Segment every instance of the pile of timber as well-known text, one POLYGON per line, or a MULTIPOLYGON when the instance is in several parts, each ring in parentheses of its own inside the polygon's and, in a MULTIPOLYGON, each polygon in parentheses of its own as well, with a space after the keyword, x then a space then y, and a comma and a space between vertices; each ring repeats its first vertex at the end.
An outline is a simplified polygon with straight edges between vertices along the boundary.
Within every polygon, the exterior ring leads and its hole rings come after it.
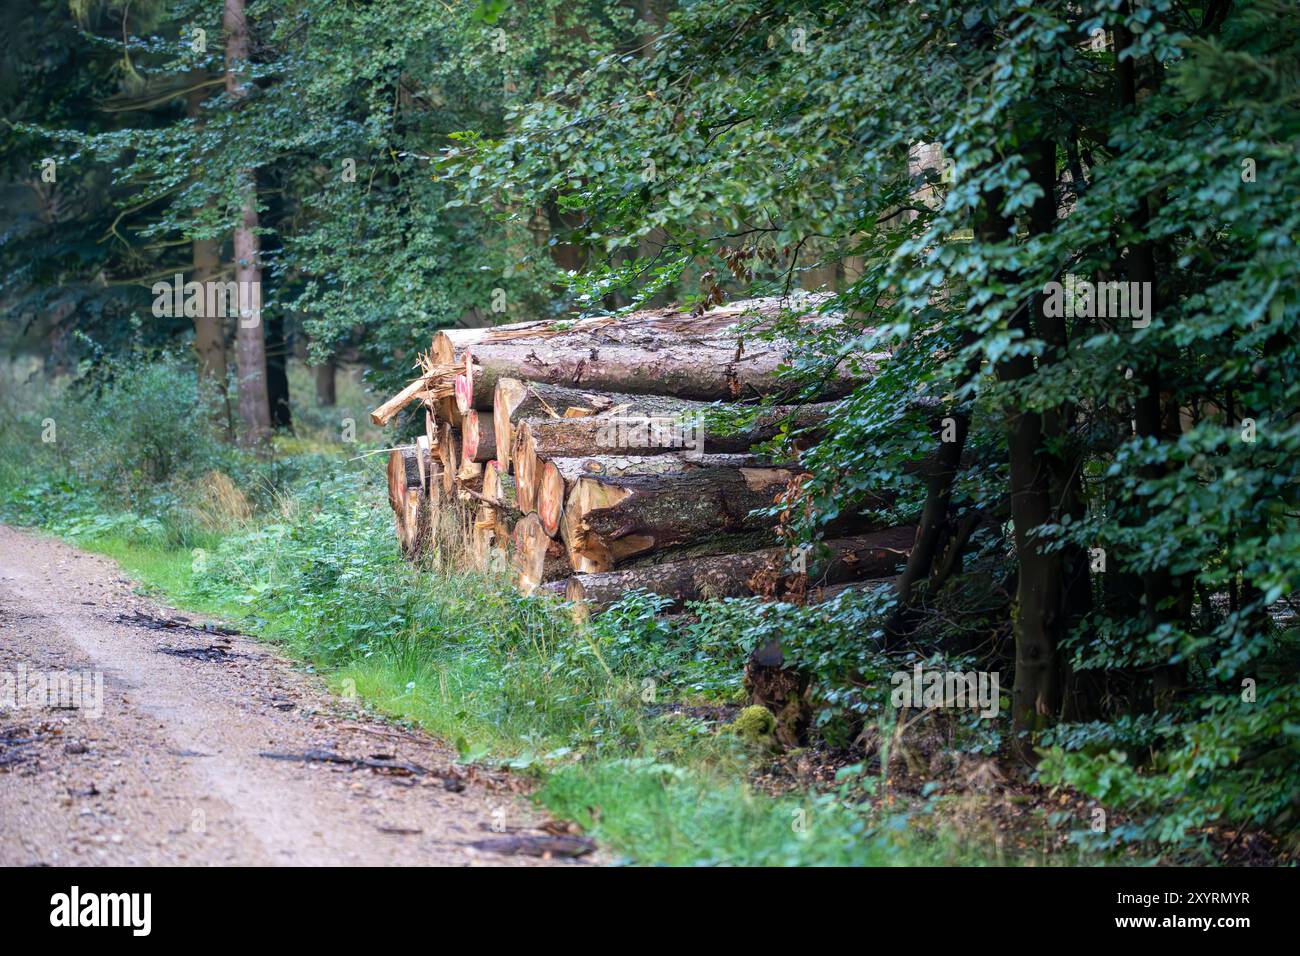
POLYGON ((444 550, 481 569, 504 569, 524 593, 543 588, 589 610, 607 607, 630 589, 643 588, 668 597, 673 606, 696 599, 797 592, 834 593, 856 582, 893 575, 912 544, 912 529, 881 529, 845 520, 837 538, 807 553, 782 546, 773 509, 799 482, 798 443, 785 442, 784 460, 773 461, 753 449, 781 435, 813 436, 834 402, 875 370, 882 356, 860 355, 824 384, 817 401, 796 406, 770 403, 785 385, 780 374, 794 346, 766 329, 778 321, 830 327, 842 320, 817 312, 791 318, 787 302, 760 299, 740 302, 699 315, 675 309, 650 310, 619 316, 439 331, 419 361, 420 376, 370 415, 382 427, 415 402, 423 408, 424 435, 391 451, 387 481, 400 544, 409 557, 427 553, 450 528, 462 539, 444 550), (719 410, 757 404, 725 431, 706 425, 719 410))

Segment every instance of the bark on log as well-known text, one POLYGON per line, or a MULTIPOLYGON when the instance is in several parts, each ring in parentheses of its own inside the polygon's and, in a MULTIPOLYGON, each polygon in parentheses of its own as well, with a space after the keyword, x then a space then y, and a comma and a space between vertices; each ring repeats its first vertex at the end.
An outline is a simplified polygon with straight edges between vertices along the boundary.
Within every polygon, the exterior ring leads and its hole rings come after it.
POLYGON ((642 455, 685 449, 715 453, 738 453, 773 438, 785 428, 792 432, 815 427, 828 417, 832 403, 798 406, 775 406, 758 412, 751 423, 728 434, 707 425, 714 408, 707 403, 654 395, 636 395, 586 392, 564 387, 503 379, 498 382, 493 404, 493 419, 498 445, 498 461, 510 466, 515 430, 520 421, 546 420, 547 424, 538 431, 548 437, 537 449, 541 457, 570 457, 578 455, 621 454, 642 455))
POLYGON ((491 411, 495 390, 495 380, 483 377, 480 371, 467 351, 463 362, 464 370, 455 376, 453 384, 454 398, 457 410, 462 416, 470 410, 491 411))
POLYGON ((481 570, 490 570, 505 566, 510 543, 514 516, 518 514, 515 505, 514 484, 512 478, 499 474, 496 461, 488 461, 483 467, 483 478, 475 521, 473 526, 472 547, 476 566, 481 570))
POLYGON ((896 590, 898 580, 898 576, 891 576, 862 581, 855 581, 829 585, 810 589, 807 596, 807 604, 827 603, 847 593, 874 591, 883 594, 896 590))
MULTIPOLYGON (((528 419, 517 424, 515 448, 511 455, 520 489, 522 510, 537 510, 547 531, 553 536, 558 532, 568 487, 579 475, 564 473, 576 466, 570 463, 564 468, 547 466, 548 461, 562 459, 572 463, 584 459, 589 463, 602 456, 617 458, 619 448, 630 447, 645 453, 632 456, 647 461, 657 452, 666 453, 681 447, 681 434, 672 428, 660 430, 661 420, 645 428, 646 419, 626 419, 621 416, 598 415, 584 418, 528 419)), ((636 473, 678 473, 689 469, 693 457, 699 465, 711 457, 716 465, 728 458, 733 467, 766 465, 754 455, 702 456, 696 450, 671 455, 661 468, 650 464, 636 469, 636 473)))
MULTIPOLYGON (((642 588, 671 599, 668 609, 675 609, 689 601, 766 594, 779 597, 783 588, 802 594, 807 582, 791 568, 792 550, 778 547, 748 553, 691 559, 643 568, 594 574, 574 574, 566 587, 566 598, 590 611, 603 610, 622 598, 631 589, 642 588)), ((808 578, 829 586, 844 581, 892 575, 904 560, 913 538, 913 528, 903 527, 823 543, 829 553, 823 558, 817 549, 807 557, 808 578)))
POLYGON ((406 446, 390 451, 387 472, 390 504, 394 511, 397 536, 403 552, 412 557, 419 551, 428 517, 427 505, 422 509, 422 503, 425 499, 419 454, 417 446, 406 446))
POLYGON ((534 593, 540 594, 546 594, 559 601, 566 601, 566 594, 568 577, 540 584, 534 593))
MULTIPOLYGON (((782 387, 777 374, 793 347, 790 342, 761 340, 758 327, 768 326, 783 310, 779 299, 741 301, 698 316, 674 309, 645 311, 617 317, 602 317, 569 322, 534 322, 488 329, 451 330, 440 333, 435 346, 442 353, 468 350, 480 367, 485 386, 505 377, 603 390, 651 394, 665 392, 687 398, 721 400, 772 393, 782 387)), ((847 371, 843 377, 827 384, 827 396, 845 395, 855 384, 847 371)), ((872 374, 880 356, 863 356, 857 363, 857 375, 872 374)), ((803 322, 820 327, 834 327, 838 319, 807 315, 803 322)))
POLYGON ((713 467, 736 468, 760 468, 770 466, 771 462, 762 456, 748 454, 693 456, 671 454, 635 456, 590 456, 555 458, 540 468, 536 496, 538 513, 548 533, 560 535, 569 551, 571 562, 575 569, 589 572, 609 569, 600 567, 581 556, 573 545, 578 533, 577 520, 588 510, 579 503, 570 508, 567 503, 581 477, 617 477, 627 475, 679 474, 692 469, 713 467))
POLYGON ((609 570, 631 557, 693 541, 722 532, 757 530, 772 527, 772 519, 750 516, 751 510, 768 507, 796 473, 788 469, 711 467, 690 470, 680 474, 579 478, 565 506, 574 510, 569 527, 572 548, 584 561, 581 566, 609 570))
POLYGON ((546 417, 563 418, 573 413, 588 414, 613 407, 613 397, 559 386, 525 382, 511 378, 501 378, 495 384, 492 402, 493 424, 497 443, 498 457, 504 471, 508 470, 514 438, 514 423, 525 419, 546 417))
POLYGON ((517 586, 522 593, 529 594, 543 583, 566 577, 571 571, 563 545, 546 534, 535 512, 524 516, 515 526, 513 533, 515 567, 517 571, 517 586))

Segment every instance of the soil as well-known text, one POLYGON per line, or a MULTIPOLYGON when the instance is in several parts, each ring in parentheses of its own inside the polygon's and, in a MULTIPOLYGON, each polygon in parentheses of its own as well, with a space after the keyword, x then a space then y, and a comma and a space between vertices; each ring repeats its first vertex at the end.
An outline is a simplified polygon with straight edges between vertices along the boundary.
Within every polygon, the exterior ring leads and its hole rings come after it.
POLYGON ((114 562, 30 533, 0 526, 0 865, 573 865, 591 861, 590 844, 543 817, 521 796, 527 785, 515 776, 456 766, 454 751, 429 736, 392 725, 329 692, 322 680, 255 640, 184 616, 138 594, 114 562), (19 693, 46 674, 89 677, 77 700, 19 693))

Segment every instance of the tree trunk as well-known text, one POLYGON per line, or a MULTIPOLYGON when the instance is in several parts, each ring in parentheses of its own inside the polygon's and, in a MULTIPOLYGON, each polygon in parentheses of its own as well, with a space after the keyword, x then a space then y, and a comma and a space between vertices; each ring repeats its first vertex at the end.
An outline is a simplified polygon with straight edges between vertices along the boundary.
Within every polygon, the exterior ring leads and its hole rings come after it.
POLYGON ((429 511, 426 503, 418 449, 414 446, 404 446, 390 452, 387 471, 389 500, 394 513, 398 540, 404 554, 412 558, 420 549, 429 511))
POLYGON ((491 418, 471 408, 462 417, 462 466, 472 462, 483 463, 497 457, 497 446, 493 422, 491 418))
POLYGON ((272 429, 279 431, 292 431, 292 416, 287 365, 290 347, 286 332, 286 325, 283 314, 277 309, 264 316, 266 331, 267 387, 272 429))
MULTIPOLYGON (((206 293, 200 305, 199 315, 194 318, 195 334, 194 347, 197 361, 199 396, 213 423, 230 437, 232 433, 231 411, 227 389, 227 363, 224 320, 220 314, 208 314, 206 293)), ((192 280, 204 285, 220 271, 220 243, 214 240, 194 239, 192 243, 192 280)), ((187 112, 200 126, 202 122, 202 102, 206 94, 206 89, 191 91, 187 97, 187 112)), ((203 75, 196 72, 192 77, 197 80, 203 75)))
MULTIPOLYGON (((933 460, 927 463, 926 498, 916 530, 915 543, 909 557, 907 567, 897 581, 897 605, 886 630, 896 638, 910 630, 913 590, 916 584, 930 576, 950 526, 949 515, 951 493, 969 430, 969 416, 965 411, 954 408, 947 411, 954 424, 953 441, 941 442, 933 460)), ((941 420, 937 424, 941 430, 943 426, 941 420)))
MULTIPOLYGON (((1009 409, 1008 440, 1010 472, 1010 504, 1018 566, 1015 620, 1015 674, 1012 699, 1014 746, 1024 759, 1033 760, 1033 751, 1024 735, 1059 717, 1062 695, 1062 670, 1057 648, 1065 621, 1062 611, 1063 584, 1062 561, 1059 551, 1047 551, 1038 531, 1053 521, 1050 474, 1040 457, 1046 451, 1042 414, 1017 408, 1018 402, 1009 409)), ((1001 193, 987 195, 980 231, 981 240, 991 243, 1007 242, 1011 223, 1001 212, 1001 193)), ((1055 215, 1054 191, 1048 181, 1045 196, 1038 197, 1030 211, 1031 236, 1050 229, 1055 215)), ((1035 375, 1035 361, 1031 355, 1018 355, 999 362, 995 371, 1000 382, 1015 382, 1035 375)), ((1037 293, 1025 307, 1018 309, 1009 324, 1028 338, 1035 336, 1035 324, 1043 314, 1044 295, 1037 293)), ((1029 144, 1025 153, 1033 162, 1054 162, 1053 145, 1042 141, 1029 144)))
POLYGON ((750 516, 752 510, 770 506, 795 474, 790 470, 771 468, 731 468, 713 467, 667 475, 585 476, 578 480, 565 507, 575 509, 570 521, 570 548, 600 570, 609 570, 632 557, 728 532, 766 530, 773 527, 774 519, 750 516))
POLYGON ((315 391, 317 404, 322 407, 334 407, 337 401, 336 382, 336 373, 337 369, 336 360, 332 356, 315 367, 315 391))
MULTIPOLYGON (((200 315, 195 318, 195 350, 198 368, 200 398, 210 411, 211 420, 229 436, 232 432, 231 410, 227 387, 227 363, 224 320, 219 314, 207 315, 205 296, 200 315)), ((220 268, 220 244, 210 240, 194 240, 192 244, 193 264, 193 281, 205 283, 216 275, 220 268)))
POLYGON ((530 513, 521 518, 513 530, 514 555, 515 565, 518 572, 517 585, 522 593, 529 594, 544 582, 557 580, 567 576, 571 571, 563 545, 546 534, 536 514, 530 513))
MULTIPOLYGON (((252 296, 246 300, 243 292, 240 296, 241 311, 236 338, 237 386, 240 423, 239 442, 246 447, 262 448, 270 437, 271 421, 267 385, 267 367, 260 298, 261 268, 259 259, 258 220, 255 179, 251 169, 239 172, 242 205, 240 223, 234 233, 235 280, 241 290, 250 290, 252 296)), ((249 60, 250 39, 243 0, 225 0, 223 23, 226 34, 226 91, 234 99, 240 99, 246 94, 240 78, 249 60)))
POLYGON ((904 526, 859 537, 828 541, 809 554, 807 577, 790 569, 791 550, 778 547, 747 553, 688 559, 642 568, 591 574, 576 574, 568 580, 566 598, 582 604, 587 611, 602 610, 621 599, 628 591, 639 587, 672 600, 666 610, 676 610, 689 601, 756 595, 778 596, 789 591, 803 594, 808 580, 815 580, 822 586, 892 575, 904 560, 912 540, 912 529, 904 526))
MULTIPOLYGON (((575 387, 640 394, 667 394, 706 401, 739 399, 773 393, 783 388, 777 372, 796 345, 783 340, 765 341, 747 326, 759 315, 768 321, 780 313, 777 300, 752 300, 696 316, 675 310, 650 310, 619 317, 605 317, 569 322, 532 322, 486 329, 442 331, 435 339, 435 356, 441 362, 448 351, 455 355, 468 348, 480 369, 473 391, 476 395, 504 377, 575 387)), ((827 398, 846 394, 857 382, 846 374, 826 385, 827 398)), ((811 316, 804 321, 822 328, 838 324, 835 320, 811 316)), ((870 371, 879 356, 862 356, 862 362, 870 371)))
MULTIPOLYGON (((932 426, 942 439, 945 418, 951 418, 953 425, 952 441, 941 441, 935 457, 924 464, 926 479, 926 498, 917 526, 915 544, 910 554, 907 566, 897 582, 897 607, 885 629, 891 638, 901 637, 911 630, 914 616, 912 605, 914 588, 918 582, 931 578, 944 547, 951 534, 950 509, 951 491, 957 476, 969 429, 969 414, 959 406, 944 407, 932 426)), ((908 175, 913 187, 909 200, 913 206, 936 209, 943 200, 931 180, 942 174, 943 159, 941 143, 915 143, 908 151, 908 175)), ((964 368, 964 379, 954 383, 953 392, 979 373, 980 361, 973 360, 964 368)), ((902 219, 911 224, 922 214, 920 207, 904 210, 902 219)), ((960 342, 965 348, 975 343, 978 337, 974 332, 966 332, 960 342)))

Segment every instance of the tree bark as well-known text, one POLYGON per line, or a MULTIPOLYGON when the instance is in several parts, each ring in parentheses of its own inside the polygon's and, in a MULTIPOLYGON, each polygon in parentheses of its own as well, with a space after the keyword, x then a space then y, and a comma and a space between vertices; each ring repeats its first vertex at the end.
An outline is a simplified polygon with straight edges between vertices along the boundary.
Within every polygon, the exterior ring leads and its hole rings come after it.
MULTIPOLYGON (((663 394, 706 401, 739 399, 773 393, 784 387, 777 372, 796 345, 782 340, 765 341, 747 325, 760 317, 762 326, 781 312, 778 300, 750 300, 697 316, 675 310, 650 310, 619 317, 605 317, 569 322, 532 322, 486 329, 442 331, 434 344, 439 356, 468 349, 481 370, 482 383, 473 385, 475 394, 504 377, 575 387, 640 394, 663 394)), ((861 356, 858 369, 826 384, 827 398, 847 394, 861 378, 873 372, 881 356, 861 356)), ((838 320, 810 316, 803 321, 821 327, 835 326, 838 320)))
MULTIPOLYGON (((227 363, 224 319, 218 314, 208 314, 206 293, 200 305, 199 315, 194 318, 195 334, 194 347, 197 361, 199 396, 214 425, 223 430, 229 438, 232 433, 231 409, 227 389, 227 363)), ((192 243, 192 280, 202 284, 212 279, 220 271, 220 243, 214 240, 194 239, 192 243)), ((196 126, 202 123, 202 102, 206 94, 206 89, 191 91, 187 97, 187 114, 196 120, 196 126)), ((195 74, 195 80, 201 78, 202 74, 195 74)))
MULTIPOLYGON (((198 368, 200 398, 208 409, 212 421, 229 436, 232 432, 231 410, 227 387, 227 363, 224 319, 219 315, 207 315, 205 296, 200 315, 195 318, 195 350, 198 368)), ((192 244, 194 282, 205 283, 216 275, 220 268, 220 244, 211 240, 194 240, 192 244)))
MULTIPOLYGON (((245 310, 242 293, 236 341, 238 407, 241 426, 238 440, 246 447, 261 449, 270 437, 271 422, 267 383, 267 364, 260 303, 261 267, 259 259, 258 218, 255 179, 251 169, 239 172, 242 203, 240 222, 234 233, 235 280, 241 290, 257 290, 245 310)), ((244 0, 225 0, 223 24, 226 35, 226 91, 236 101, 246 96, 241 79, 249 58, 250 40, 244 0)))
MULTIPOLYGON (((1012 696, 1013 728, 1017 735, 1013 744, 1023 759, 1033 760, 1033 751, 1025 735, 1059 717, 1062 695, 1062 669, 1057 650, 1065 621, 1062 611, 1063 582, 1062 561, 1059 551, 1047 551, 1038 532, 1053 520, 1049 470, 1040 457, 1046 451, 1042 414, 1017 407, 1009 408, 1008 441, 1010 473, 1010 504, 1018 566, 1015 620, 1015 676, 1012 696)), ((981 239, 991 244, 1007 242, 1011 223, 1001 212, 1001 193, 988 195, 980 227, 981 239)), ((1054 177, 1042 183, 1047 194, 1036 199, 1030 212, 1031 235, 1050 229, 1055 216, 1054 177)), ((1015 313, 1009 325, 1030 339, 1043 313, 1044 295, 1037 293, 1015 313)), ((999 362, 995 370, 999 381, 1010 383, 1031 377, 1036 371, 1033 356, 1017 355, 999 362)), ((1025 151, 1033 170, 1054 162, 1054 148, 1049 142, 1035 141, 1025 151)))
POLYGON ((421 471, 418 449, 414 446, 404 446, 390 452, 387 471, 389 500, 395 516, 395 523, 399 544, 405 556, 412 557, 419 553, 428 519, 429 509, 425 503, 424 480, 421 471))
POLYGON ((334 407, 337 401, 336 380, 336 360, 332 356, 315 367, 315 391, 317 404, 322 407, 334 407))
POLYGON ((969 429, 969 415, 963 410, 952 408, 948 412, 954 423, 954 439, 948 442, 941 442, 937 453, 927 465, 926 486, 927 494, 917 526, 914 546, 909 555, 907 566, 897 582, 897 607, 886 629, 895 638, 910 630, 911 606, 915 584, 931 575, 950 525, 949 518, 951 495, 969 429))
POLYGON ((679 474, 579 478, 565 506, 574 508, 570 526, 570 548, 602 570, 608 570, 633 557, 723 533, 772 529, 774 519, 750 516, 752 510, 770 506, 794 475, 789 469, 700 468, 679 474))
MULTIPOLYGON (((602 610, 621 599, 630 589, 642 588, 672 600, 666 610, 676 610, 689 601, 756 595, 778 596, 788 589, 802 595, 806 585, 803 574, 790 570, 791 550, 779 547, 752 552, 682 560, 650 567, 591 574, 574 574, 568 581, 566 599, 580 603, 589 611, 602 610), (788 584, 784 587, 773 588, 773 580, 788 584)), ((911 527, 890 529, 863 536, 824 542, 825 554, 816 548, 808 557, 807 579, 824 586, 892 575, 904 560, 912 540, 911 527)))
MULTIPOLYGON (((649 456, 593 456, 553 459, 554 473, 563 483, 562 492, 553 487, 539 489, 538 498, 548 503, 559 494, 563 495, 564 506, 558 518, 558 532, 568 551, 572 568, 584 572, 598 572, 610 570, 608 563, 585 556, 578 547, 582 540, 581 519, 599 497, 598 485, 583 487, 578 480, 584 477, 617 477, 628 475, 677 474, 701 467, 760 468, 769 464, 763 458, 750 455, 715 455, 697 459, 675 454, 649 456)), ((543 485, 556 480, 548 469, 542 476, 543 485)), ((545 526, 556 519, 539 508, 545 526)))
POLYGON ((284 316, 279 310, 274 310, 265 316, 266 336, 267 387, 272 429, 279 431, 292 431, 292 417, 288 371, 289 344, 284 316))

